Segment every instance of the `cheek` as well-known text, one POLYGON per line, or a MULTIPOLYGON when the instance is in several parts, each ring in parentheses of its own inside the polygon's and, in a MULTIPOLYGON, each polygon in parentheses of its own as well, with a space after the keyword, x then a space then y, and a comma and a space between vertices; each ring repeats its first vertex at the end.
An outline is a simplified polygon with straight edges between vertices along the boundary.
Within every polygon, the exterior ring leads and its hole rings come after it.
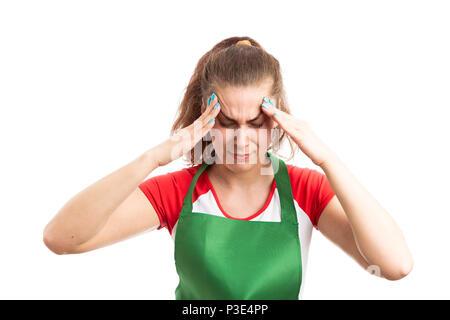
POLYGON ((221 127, 220 125, 216 124, 210 131, 212 143, 217 153, 223 153, 219 151, 222 150, 226 144, 227 140, 226 139, 226 132, 225 128, 221 127))
POLYGON ((271 140, 271 132, 269 128, 262 128, 258 130, 258 138, 257 142, 260 148, 265 148, 270 144, 271 140))
POLYGON ((251 130, 252 132, 252 138, 255 142, 256 140, 258 144, 266 144, 269 139, 270 141, 270 125, 269 121, 267 121, 259 128, 255 128, 251 130))

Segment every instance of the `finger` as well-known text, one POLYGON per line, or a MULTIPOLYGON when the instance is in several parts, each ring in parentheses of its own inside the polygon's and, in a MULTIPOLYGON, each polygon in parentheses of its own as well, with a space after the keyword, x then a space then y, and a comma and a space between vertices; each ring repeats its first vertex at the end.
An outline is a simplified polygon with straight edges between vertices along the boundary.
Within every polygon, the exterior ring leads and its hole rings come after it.
MULTIPOLYGON (((205 113, 205 117, 201 120, 202 122, 201 133, 201 137, 205 136, 209 130, 213 128, 215 125, 217 116, 220 111, 221 107, 219 102, 216 102, 214 106, 209 111, 205 113)), ((211 107, 214 102, 211 102, 210 108, 211 107)))
MULTIPOLYGON (((211 118, 210 119, 211 113, 214 118, 218 113, 220 108, 220 104, 216 95, 213 93, 211 97, 208 100, 208 104, 205 110, 199 118, 203 121, 202 122, 205 120, 209 121, 211 118)), ((202 102, 202 106, 204 106, 203 104, 203 100, 202 102)))
POLYGON ((216 118, 221 109, 220 103, 217 102, 213 108, 209 111, 209 113, 203 121, 203 127, 205 131, 204 134, 205 134, 212 128, 213 128, 216 122, 216 118))
POLYGON ((218 101, 218 98, 215 93, 212 93, 210 97, 208 98, 206 107, 204 107, 204 104, 202 100, 202 103, 203 105, 202 112, 205 112, 213 108, 218 101))
POLYGON ((215 119, 221 108, 218 102, 213 106, 216 99, 212 99, 212 103, 210 99, 210 104, 207 108, 205 112, 195 121, 189 127, 190 136, 193 140, 192 143, 196 143, 205 136, 210 129, 214 127, 215 123, 215 119))
POLYGON ((273 99, 269 99, 268 97, 264 97, 263 101, 264 101, 261 105, 261 107, 263 111, 274 122, 272 128, 278 127, 277 126, 277 125, 283 130, 287 132, 292 121, 291 116, 287 113, 277 108, 276 107, 274 102, 273 99))
POLYGON ((214 127, 215 123, 215 117, 209 116, 211 117, 206 118, 203 120, 198 119, 193 125, 190 132, 191 132, 190 138, 191 140, 190 144, 191 148, 195 146, 195 144, 203 138, 208 132, 210 130, 214 127))
POLYGON ((275 105, 274 100, 267 97, 265 97, 263 98, 263 102, 261 105, 262 110, 269 116, 274 118, 275 121, 277 117, 280 117, 280 115, 282 112, 282 111, 276 108, 275 105))
POLYGON ((215 123, 215 119, 220 111, 221 109, 221 107, 219 103, 216 103, 216 105, 206 112, 198 119, 202 125, 204 127, 209 125, 210 123, 212 128, 213 127, 215 123))

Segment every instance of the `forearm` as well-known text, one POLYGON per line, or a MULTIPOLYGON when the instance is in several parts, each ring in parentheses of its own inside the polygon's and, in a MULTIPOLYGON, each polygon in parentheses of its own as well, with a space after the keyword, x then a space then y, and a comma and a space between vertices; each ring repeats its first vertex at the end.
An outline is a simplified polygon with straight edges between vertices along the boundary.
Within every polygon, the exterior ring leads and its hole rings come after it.
POLYGON ((387 278, 395 279, 399 278, 408 273, 413 264, 411 255, 401 231, 391 216, 361 184, 357 180, 339 158, 335 154, 326 161, 321 166, 329 181, 348 218, 354 234, 356 243, 361 253, 370 265, 374 265, 379 267, 382 275, 387 278))
POLYGON ((152 171, 158 167, 158 161, 156 157, 156 147, 147 151, 134 160, 99 180, 77 194, 64 205, 53 219, 46 226, 44 232, 44 238, 48 241, 55 241, 63 247, 69 248, 82 243, 92 238, 102 227, 106 222, 109 216, 138 186, 152 171))

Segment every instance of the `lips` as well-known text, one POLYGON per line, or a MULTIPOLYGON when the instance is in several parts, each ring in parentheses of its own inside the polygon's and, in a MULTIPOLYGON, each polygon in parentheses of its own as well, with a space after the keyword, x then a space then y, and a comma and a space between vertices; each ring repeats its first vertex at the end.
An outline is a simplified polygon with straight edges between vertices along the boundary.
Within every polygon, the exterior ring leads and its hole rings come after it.
POLYGON ((250 157, 251 153, 243 154, 234 153, 230 152, 231 155, 233 155, 233 158, 237 161, 247 161, 250 157))
POLYGON ((248 156, 252 153, 244 153, 246 154, 242 153, 236 153, 230 152, 230 154, 233 154, 231 155, 242 157, 248 156))

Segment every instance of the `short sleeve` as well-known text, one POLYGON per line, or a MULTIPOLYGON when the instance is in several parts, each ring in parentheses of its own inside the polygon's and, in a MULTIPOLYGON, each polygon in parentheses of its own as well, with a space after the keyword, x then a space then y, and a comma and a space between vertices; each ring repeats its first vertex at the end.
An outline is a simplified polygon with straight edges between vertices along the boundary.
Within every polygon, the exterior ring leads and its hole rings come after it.
POLYGON ((325 174, 316 171, 314 173, 317 177, 318 182, 313 210, 313 226, 318 229, 317 225, 319 218, 323 211, 326 206, 333 197, 335 193, 330 184, 325 174))
POLYGON ((314 228, 318 229, 317 224, 322 211, 335 194, 325 174, 313 169, 307 168, 303 168, 292 165, 287 165, 290 178, 291 186, 294 199, 305 213, 309 216, 311 222, 314 228))
POLYGON ((152 177, 150 177, 139 185, 140 190, 143 192, 150 202, 157 214, 160 221, 160 225, 158 230, 164 227, 171 233, 173 227, 177 221, 180 213, 185 195, 189 187, 190 182, 192 178, 191 170, 185 169, 152 177))

